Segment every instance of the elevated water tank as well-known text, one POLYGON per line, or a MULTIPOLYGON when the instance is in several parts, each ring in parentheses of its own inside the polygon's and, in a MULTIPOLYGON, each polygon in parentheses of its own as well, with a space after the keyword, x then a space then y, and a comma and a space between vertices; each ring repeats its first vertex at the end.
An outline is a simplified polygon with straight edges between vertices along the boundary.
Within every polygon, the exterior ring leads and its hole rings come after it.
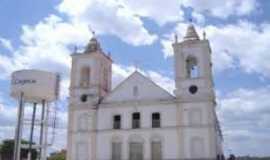
POLYGON ((48 102, 54 101, 58 98, 59 90, 59 76, 58 74, 45 71, 37 70, 21 70, 12 73, 11 82, 11 96, 16 99, 20 99, 19 98, 22 92, 23 93, 23 97, 25 101, 30 102, 36 102, 38 103, 44 100, 48 102))

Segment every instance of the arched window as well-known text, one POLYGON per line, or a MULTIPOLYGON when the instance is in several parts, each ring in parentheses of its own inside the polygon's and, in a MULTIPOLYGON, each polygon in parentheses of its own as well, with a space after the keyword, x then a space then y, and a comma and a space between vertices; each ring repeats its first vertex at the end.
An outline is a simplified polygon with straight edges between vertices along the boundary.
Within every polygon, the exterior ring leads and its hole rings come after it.
POLYGON ((113 118, 113 129, 121 129, 121 115, 114 115, 113 118))
POLYGON ((135 135, 131 135, 129 138, 129 160, 143 160, 144 154, 143 155, 144 147, 144 140, 141 136, 135 135))
POLYGON ((112 142, 112 160, 121 160, 122 145, 122 143, 120 142, 112 142))
POLYGON ((141 143, 135 142, 131 142, 129 145, 130 150, 129 153, 130 160, 143 160, 143 144, 141 143))
POLYGON ((90 67, 84 67, 81 69, 80 80, 80 86, 83 87, 88 87, 90 83, 90 78, 91 72, 90 67))
POLYGON ((133 95, 134 97, 138 97, 138 86, 133 86, 133 95))
POLYGON ((153 113, 152 116, 152 128, 159 128, 160 126, 160 113, 153 113))
POLYGON ((162 138, 158 135, 152 135, 150 139, 151 143, 151 160, 160 160, 164 159, 162 157, 162 138))
POLYGON ((132 114, 132 128, 135 129, 140 128, 140 113, 138 112, 136 112, 132 114))
POLYGON ((162 158, 162 152, 161 148, 162 149, 161 145, 161 141, 152 141, 151 144, 151 159, 154 160, 161 160, 162 158))
POLYGON ((187 78, 198 78, 199 76, 199 69, 197 59, 194 57, 188 57, 186 60, 186 64, 187 78))
POLYGON ((111 150, 111 159, 114 160, 121 160, 122 158, 122 138, 118 136, 114 136, 112 137, 111 150))

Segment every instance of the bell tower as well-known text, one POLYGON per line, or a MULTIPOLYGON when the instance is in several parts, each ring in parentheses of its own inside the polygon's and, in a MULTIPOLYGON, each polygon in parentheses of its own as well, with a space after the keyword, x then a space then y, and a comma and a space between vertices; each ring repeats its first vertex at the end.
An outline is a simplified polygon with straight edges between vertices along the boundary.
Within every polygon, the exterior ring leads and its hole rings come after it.
POLYGON ((100 98, 104 97, 111 89, 112 65, 112 61, 109 55, 106 55, 103 51, 96 37, 94 37, 89 41, 83 53, 74 53, 72 56, 71 82, 70 89, 71 93, 71 97, 76 98, 72 100, 79 102, 90 102, 93 104, 97 103, 100 98))
POLYGON ((213 99, 214 97, 212 74, 211 53, 211 49, 208 41, 205 37, 201 40, 192 24, 191 23, 187 29, 186 33, 182 42, 178 42, 177 39, 173 45, 174 52, 175 66, 175 88, 176 88, 174 92, 177 98, 184 100, 203 99, 213 99))
POLYGON ((67 156, 67 160, 96 160, 96 141, 97 113, 98 105, 101 99, 108 94, 111 90, 112 68, 112 61, 109 55, 106 55, 101 48, 100 44, 95 36, 88 42, 88 43, 83 52, 77 53, 72 54, 71 78, 70 87, 70 93, 68 113, 68 135, 67 156))
POLYGON ((218 142, 220 139, 218 127, 218 121, 215 110, 215 105, 216 107, 212 73, 211 54, 211 49, 209 43, 204 34, 203 39, 200 39, 193 25, 191 23, 187 28, 186 34, 181 42, 178 42, 177 36, 173 44, 175 68, 175 90, 174 92, 176 97, 178 112, 177 112, 179 119, 178 121, 180 142, 180 159, 214 159, 222 153, 217 147, 218 142))

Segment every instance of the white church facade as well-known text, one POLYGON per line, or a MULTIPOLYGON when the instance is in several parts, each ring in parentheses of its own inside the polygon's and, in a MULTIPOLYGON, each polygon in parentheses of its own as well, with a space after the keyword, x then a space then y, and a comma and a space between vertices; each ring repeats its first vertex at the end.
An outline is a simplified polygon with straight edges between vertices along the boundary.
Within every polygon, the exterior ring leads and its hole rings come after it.
POLYGON ((200 39, 193 25, 189 25, 186 34, 182 42, 175 41, 172 45, 174 50, 175 76, 175 90, 173 95, 166 91, 140 72, 136 71, 111 91, 112 75, 112 60, 110 56, 104 54, 99 43, 95 37, 91 39, 83 53, 76 53, 72 55, 72 60, 70 94, 70 99, 68 111, 68 131, 67 160, 174 160, 203 159, 208 160, 221 159, 223 154, 222 143, 222 136, 215 108, 216 106, 211 66, 211 48, 207 39, 200 39))

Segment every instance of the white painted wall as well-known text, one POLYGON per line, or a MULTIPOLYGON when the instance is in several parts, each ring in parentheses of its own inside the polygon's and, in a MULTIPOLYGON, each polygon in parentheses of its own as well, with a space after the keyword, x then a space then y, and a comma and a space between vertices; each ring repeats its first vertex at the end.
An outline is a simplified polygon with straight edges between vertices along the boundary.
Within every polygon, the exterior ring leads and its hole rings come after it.
POLYGON ((170 104, 162 105, 157 103, 157 104, 138 106, 121 106, 101 107, 98 111, 98 124, 97 147, 97 158, 100 160, 106 160, 111 158, 111 143, 115 137, 120 137, 123 147, 122 151, 123 155, 122 159, 128 159, 129 149, 129 144, 131 137, 141 137, 144 141, 144 159, 151 159, 151 140, 156 137, 158 137, 161 139, 162 147, 162 152, 163 158, 170 159, 174 159, 179 157, 179 148, 178 143, 174 143, 179 140, 177 133, 177 129, 176 114, 177 112, 175 104, 170 104), (132 115, 133 112, 141 112, 141 129, 131 129, 131 125, 132 115), (161 116, 161 128, 152 129, 152 119, 151 121, 152 113, 159 112, 161 116), (113 125, 112 119, 114 114, 121 114, 122 129, 118 130, 112 129, 113 125))
POLYGON ((84 154, 90 156, 88 160, 92 160, 90 157, 93 156, 88 154, 95 151, 97 160, 109 160, 111 157, 111 143, 116 140, 122 142, 122 159, 128 159, 129 153, 129 144, 132 139, 137 140, 142 139, 143 143, 144 159, 151 159, 151 140, 157 137, 161 140, 162 146, 162 155, 164 159, 197 158, 194 154, 194 146, 192 146, 192 141, 199 138, 202 142, 202 150, 198 152, 202 158, 216 158, 217 146, 219 142, 216 141, 216 130, 214 129, 215 121, 214 113, 215 111, 213 101, 183 102, 171 98, 166 101, 155 98, 160 96, 160 89, 158 89, 153 92, 150 87, 143 84, 145 83, 150 84, 146 81, 141 81, 141 84, 145 90, 139 94, 145 94, 146 90, 152 94, 150 99, 143 99, 136 101, 136 99, 131 93, 130 95, 132 83, 126 81, 127 87, 120 88, 114 95, 115 99, 109 99, 98 105, 96 115, 97 120, 93 119, 94 113, 89 103, 78 103, 74 106, 75 110, 73 120, 69 123, 73 126, 74 136, 72 142, 74 144, 72 147, 72 157, 76 157, 76 145, 86 142, 89 144, 88 148, 89 152, 84 154), (89 112, 89 122, 91 126, 88 132, 78 131, 76 128, 80 125, 78 121, 80 115, 83 115, 89 112), (137 129, 132 129, 132 113, 139 112, 141 113, 141 128, 137 129), (161 128, 152 129, 152 113, 156 112, 159 112, 161 116, 161 128), (113 115, 121 115, 121 130, 113 130, 113 115), (95 146, 93 146, 91 135, 96 134, 96 141, 95 146), (122 96, 126 96, 130 101, 126 101, 126 99, 121 99, 122 96), (192 116, 193 111, 196 114, 193 121, 192 116), (95 130, 95 124, 97 130, 95 130))
POLYGON ((152 81, 140 73, 136 71, 132 74, 118 86, 107 96, 105 98, 102 103, 107 103, 119 101, 123 101, 142 100, 163 100, 174 99, 174 97, 169 93, 165 90, 161 88, 152 81), (133 94, 133 88, 136 86, 138 90, 138 95, 135 97, 133 94))
POLYGON ((152 117, 152 113, 157 112, 159 112, 161 116, 161 126, 164 127, 175 127, 176 125, 176 106, 173 104, 164 105, 160 104, 157 103, 156 105, 138 106, 127 105, 123 106, 113 106, 115 105, 108 107, 109 106, 103 107, 101 106, 98 111, 98 118, 97 122, 98 124, 97 126, 98 130, 105 130, 112 129, 113 121, 113 116, 117 114, 121 115, 122 128, 125 129, 130 129, 131 127, 131 119, 132 113, 136 112, 140 112, 141 114, 141 127, 144 128, 151 128, 152 123, 151 119, 152 117))
POLYGON ((144 140, 144 144, 145 158, 147 159, 151 158, 150 146, 152 137, 156 136, 160 136, 162 140, 162 154, 164 159, 194 158, 192 155, 193 149, 191 145, 192 139, 197 138, 201 138, 203 142, 203 153, 200 158, 215 158, 216 154, 216 143, 215 139, 216 135, 213 129, 213 116, 211 112, 211 103, 182 103, 176 106, 176 103, 166 104, 160 104, 160 103, 135 106, 133 103, 129 105, 125 104, 124 105, 116 104, 101 106, 98 112, 98 118, 97 151, 98 159, 102 160, 105 159, 110 159, 111 155, 111 146, 112 140, 116 137, 120 137, 123 147, 123 158, 128 160, 128 150, 129 138, 135 135, 142 137, 144 140), (132 112, 141 112, 141 129, 131 129, 132 112), (151 114, 158 111, 161 115, 161 128, 157 129, 151 129, 151 114), (201 112, 200 120, 198 124, 190 124, 189 112, 195 109, 201 112), (121 115, 122 127, 121 131, 112 129, 113 125, 113 116, 117 114, 121 115), (183 150, 181 152, 181 145, 183 150), (179 109, 176 108, 179 106, 179 109))

